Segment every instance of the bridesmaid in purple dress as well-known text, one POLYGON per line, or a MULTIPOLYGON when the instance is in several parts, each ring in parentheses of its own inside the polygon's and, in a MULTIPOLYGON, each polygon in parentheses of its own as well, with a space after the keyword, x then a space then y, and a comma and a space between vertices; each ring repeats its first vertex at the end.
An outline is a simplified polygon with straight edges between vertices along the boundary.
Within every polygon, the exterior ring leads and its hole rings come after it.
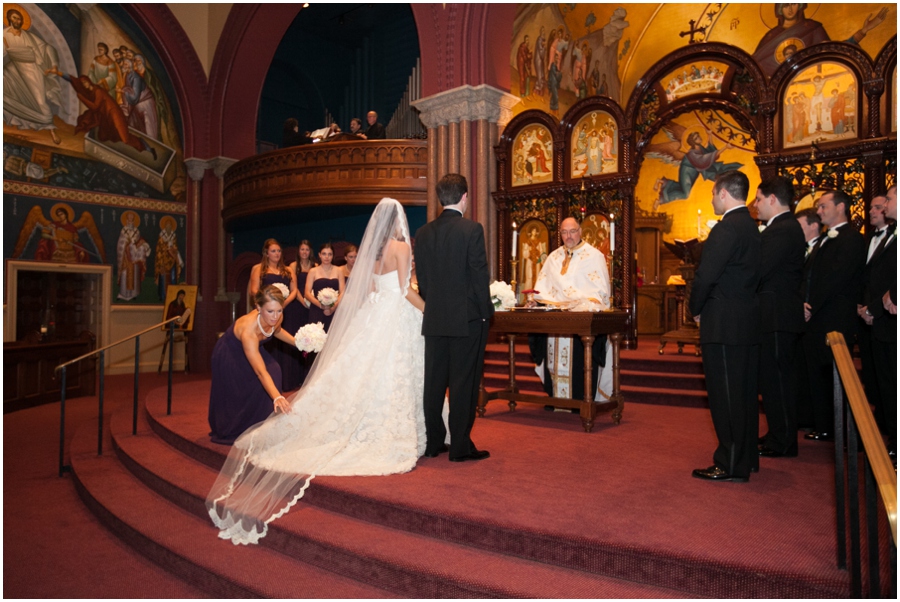
POLYGON ((345 284, 343 272, 340 268, 332 264, 334 253, 330 243, 325 243, 320 248, 319 254, 320 264, 309 271, 306 282, 305 297, 310 302, 309 317, 309 323, 322 322, 327 333, 332 317, 340 302, 340 297, 344 291, 345 284), (323 307, 317 298, 318 293, 325 288, 331 288, 339 293, 337 302, 329 307, 323 307))
POLYGON ((280 290, 273 286, 266 286, 255 295, 256 309, 236 320, 216 343, 212 356, 212 375, 208 419, 211 430, 210 437, 213 442, 230 445, 247 428, 266 419, 274 411, 285 411, 289 409, 289 404, 279 390, 277 383, 281 379, 280 367, 262 346, 264 342, 276 338, 281 341, 293 343, 293 338, 281 328, 284 298, 280 290))
MULTIPOLYGON (((297 300, 285 309, 284 328, 290 333, 294 333, 309 322, 309 304, 304 295, 307 277, 311 269, 316 266, 312 259, 312 248, 309 240, 302 240, 298 248, 298 259, 289 265, 289 270, 294 274, 298 292, 297 300)), ((299 381, 296 386, 302 385, 312 363, 313 354, 304 355, 294 346, 291 351, 300 368, 299 381)))
MULTIPOLYGON (((261 263, 252 268, 248 289, 248 299, 252 298, 261 289, 268 285, 283 284, 288 290, 288 295, 285 299, 284 309, 286 317, 293 310, 293 306, 300 304, 296 280, 293 273, 284 262, 282 248, 276 239, 267 239, 264 244, 261 263)), ((277 384, 285 391, 290 391, 299 387, 301 376, 301 367, 297 356, 291 352, 295 347, 292 342, 289 346, 280 341, 267 342, 267 349, 281 368, 281 379, 277 384)), ((297 330, 291 331, 287 323, 282 326, 292 337, 297 330)))
POLYGON ((341 268, 344 275, 345 283, 345 289, 349 285, 349 281, 354 264, 355 264, 358 253, 357 245, 349 244, 344 251, 344 257, 346 264, 341 268))

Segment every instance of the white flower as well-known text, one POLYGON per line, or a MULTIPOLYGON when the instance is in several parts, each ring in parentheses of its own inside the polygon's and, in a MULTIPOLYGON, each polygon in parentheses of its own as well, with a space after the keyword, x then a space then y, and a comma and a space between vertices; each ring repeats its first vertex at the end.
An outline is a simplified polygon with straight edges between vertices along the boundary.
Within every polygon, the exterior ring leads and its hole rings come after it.
POLYGON ((333 306, 336 302, 338 298, 338 292, 331 288, 324 288, 318 292, 316 297, 319 302, 325 307, 329 307, 333 306))
POLYGON ((496 310, 504 310, 516 306, 516 295, 508 283, 501 281, 495 281, 490 284, 490 292, 491 300, 496 310))
POLYGON ((317 353, 321 351, 327 339, 327 335, 321 322, 303 325, 294 336, 296 348, 305 353, 313 352, 317 353))
POLYGON ((276 287, 282 294, 285 299, 289 296, 290 292, 289 288, 285 285, 282 283, 274 283, 272 286, 276 287))
POLYGON ((767 227, 765 224, 762 224, 758 226, 758 229, 761 234, 767 227))
POLYGON ((827 234, 828 238, 833 239, 837 237, 839 233, 837 229, 832 228, 828 230, 827 234))

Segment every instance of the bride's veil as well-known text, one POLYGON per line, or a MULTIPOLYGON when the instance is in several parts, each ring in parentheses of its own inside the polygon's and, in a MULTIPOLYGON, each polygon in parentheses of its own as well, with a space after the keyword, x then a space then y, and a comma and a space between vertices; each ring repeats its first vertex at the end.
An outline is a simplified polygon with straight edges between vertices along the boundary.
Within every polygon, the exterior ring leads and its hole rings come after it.
MULTIPOLYGON (((346 445, 360 411, 335 412, 331 419, 339 424, 327 436, 308 441, 295 440, 306 433, 303 428, 293 429, 285 423, 295 418, 296 404, 308 404, 310 395, 324 395, 342 401, 355 393, 328 389, 334 378, 324 382, 330 371, 341 365, 340 359, 348 353, 359 353, 360 335, 364 333, 368 313, 359 313, 365 304, 378 300, 374 277, 383 272, 383 251, 393 239, 410 245, 410 233, 402 205, 394 199, 384 198, 376 207, 366 229, 351 276, 333 319, 324 348, 318 355, 301 389, 288 398, 293 407, 290 415, 274 414, 267 420, 250 428, 236 440, 206 501, 210 517, 221 530, 219 537, 238 543, 254 543, 267 532, 268 523, 282 515, 302 496, 310 481, 346 445), (286 463, 292 466, 296 458, 295 472, 270 468, 274 463, 281 467, 286 463)), ((408 260, 405 266, 399 266, 402 294, 406 296, 412 263, 408 260)))

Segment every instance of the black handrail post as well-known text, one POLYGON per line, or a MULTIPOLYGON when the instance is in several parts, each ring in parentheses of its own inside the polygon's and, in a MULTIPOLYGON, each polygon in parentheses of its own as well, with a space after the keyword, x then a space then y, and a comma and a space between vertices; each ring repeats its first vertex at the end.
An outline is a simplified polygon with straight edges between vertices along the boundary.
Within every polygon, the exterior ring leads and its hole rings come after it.
POLYGON ((140 363, 139 355, 140 351, 140 338, 139 336, 135 338, 135 356, 134 379, 134 389, 133 412, 133 435, 137 435, 138 396, 139 371, 140 363))
POLYGON ((167 416, 171 415, 172 405, 173 368, 174 346, 175 322, 174 321, 170 323, 169 334, 170 339, 169 354, 168 379, 167 406, 167 416))
POLYGON ((875 480, 867 455, 864 455, 865 483, 865 493, 869 574, 869 597, 878 598, 882 596, 880 582, 880 556, 878 536, 878 501, 875 480))
POLYGON ((64 460, 65 425, 65 408, 66 386, 66 378, 67 372, 66 367, 62 368, 61 381, 60 427, 59 465, 59 477, 62 477, 65 471, 64 460))
POLYGON ((846 530, 846 522, 845 518, 846 504, 844 481, 844 435, 843 412, 843 397, 840 377, 836 362, 833 362, 833 399, 835 455, 835 480, 837 512, 837 566, 841 569, 847 569, 846 530))
POLYGON ((847 468, 848 474, 848 479, 850 534, 851 545, 850 552, 850 562, 851 590, 854 598, 862 598, 861 554, 860 511, 859 488, 859 439, 854 417, 852 411, 847 413, 848 464, 847 468))
POLYGON ((99 369, 99 399, 98 422, 98 456, 103 454, 103 424, 104 390, 104 361, 105 351, 99 351, 99 360, 100 364, 99 369))

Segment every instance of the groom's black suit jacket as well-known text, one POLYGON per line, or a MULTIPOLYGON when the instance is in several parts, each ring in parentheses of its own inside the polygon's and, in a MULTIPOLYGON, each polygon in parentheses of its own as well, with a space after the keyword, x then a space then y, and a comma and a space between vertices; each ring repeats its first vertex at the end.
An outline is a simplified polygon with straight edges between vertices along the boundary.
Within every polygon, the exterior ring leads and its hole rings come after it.
POLYGON ((489 276, 486 255, 483 225, 464 218, 456 210, 445 210, 438 218, 420 228, 416 234, 415 256, 420 294, 426 302, 422 330, 422 335, 464 337, 469 335, 468 323, 474 320, 487 320, 493 315, 493 306, 490 299, 489 286, 489 276))

